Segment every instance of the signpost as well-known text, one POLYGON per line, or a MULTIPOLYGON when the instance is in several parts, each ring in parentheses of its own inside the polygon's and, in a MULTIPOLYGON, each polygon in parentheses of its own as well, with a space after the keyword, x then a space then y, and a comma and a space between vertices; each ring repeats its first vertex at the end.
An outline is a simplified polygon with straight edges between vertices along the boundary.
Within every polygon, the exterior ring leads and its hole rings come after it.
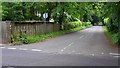
POLYGON ((37 11, 35 15, 39 17, 41 17, 41 13, 37 11))
MULTIPOLYGON (((44 13, 43 15, 44 21, 44 31, 46 32, 44 32, 46 35, 47 30, 46 26, 47 28, 46 23, 46 18, 48 18, 48 13, 44 13)), ((36 16, 41 17, 41 13, 37 11, 35 15, 38 15, 36 16)))
POLYGON ((48 13, 44 13, 43 15, 44 21, 44 26, 45 32, 44 32, 46 35, 47 30, 46 26, 47 28, 46 23, 46 18, 48 18, 48 13))

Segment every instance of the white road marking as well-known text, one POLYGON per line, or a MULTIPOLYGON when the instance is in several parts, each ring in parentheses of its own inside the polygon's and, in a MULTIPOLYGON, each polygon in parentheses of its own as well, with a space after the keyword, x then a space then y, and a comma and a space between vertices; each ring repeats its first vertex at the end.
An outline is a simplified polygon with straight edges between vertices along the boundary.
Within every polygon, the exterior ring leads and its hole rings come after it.
POLYGON ((19 50, 29 50, 24 48, 23 48, 19 48, 19 50))
POLYGON ((73 42, 68 45, 69 46, 70 46, 74 43, 73 42))
POLYGON ((91 54, 89 55, 95 56, 95 54, 91 54))
POLYGON ((7 49, 12 49, 13 50, 17 48, 9 48, 7 49))
POLYGON ((111 55, 120 55, 120 54, 116 53, 108 53, 111 55))
POLYGON ((102 52, 101 54, 103 55, 105 53, 102 52))
POLYGON ((4 47, 0 47, 1 48, 6 48, 4 47))
POLYGON ((0 44, 0 46, 6 45, 8 44, 0 44))
POLYGON ((62 53, 67 47, 72 45, 73 43, 74 42, 71 43, 67 46, 62 49, 61 50, 62 53))
POLYGON ((85 36, 83 35, 78 38, 80 39, 85 36))
POLYGON ((0 44, 0 46, 2 45, 6 45, 4 44, 0 44))
POLYGON ((32 51, 41 51, 43 50, 36 49, 32 49, 32 51))
POLYGON ((64 50, 68 47, 66 47, 62 49, 64 49, 64 50))
POLYGON ((119 58, 120 58, 120 56, 114 56, 112 57, 119 58))
POLYGON ((9 68, 16 68, 14 67, 6 67, 9 68))
POLYGON ((63 52, 65 50, 62 49, 61 51, 63 52))

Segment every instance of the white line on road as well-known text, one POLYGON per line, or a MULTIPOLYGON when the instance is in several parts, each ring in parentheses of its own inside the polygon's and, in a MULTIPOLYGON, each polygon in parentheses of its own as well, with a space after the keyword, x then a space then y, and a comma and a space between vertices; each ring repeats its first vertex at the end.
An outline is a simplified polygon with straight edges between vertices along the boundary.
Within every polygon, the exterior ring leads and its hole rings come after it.
POLYGON ((68 47, 66 47, 62 49, 64 49, 64 50, 68 47))
POLYGON ((119 58, 120 58, 120 56, 114 56, 112 57, 119 58))
POLYGON ((68 45, 69 46, 70 46, 74 43, 73 42, 68 45))
POLYGON ((29 50, 24 48, 23 48, 19 48, 19 50, 29 50))
POLYGON ((17 48, 9 48, 7 49, 12 49, 13 50, 17 48))
POLYGON ((111 55, 120 55, 120 54, 116 53, 108 53, 111 55))
POLYGON ((8 44, 0 44, 0 46, 3 46, 8 44))
POLYGON ((32 49, 32 51, 41 51, 43 50, 36 49, 32 49))
POLYGON ((9 68, 16 68, 14 67, 6 67, 9 68))
POLYGON ((1 48, 6 48, 4 47, 0 47, 1 48))
POLYGON ((0 46, 2 45, 6 45, 4 44, 0 44, 0 46))
POLYGON ((83 35, 78 38, 80 39, 85 36, 83 35))
POLYGON ((95 54, 91 54, 89 55, 95 56, 95 54))
POLYGON ((102 52, 101 54, 103 55, 105 53, 102 52))
POLYGON ((62 53, 67 47, 72 45, 73 43, 74 42, 71 43, 67 46, 62 49, 61 50, 62 53))
POLYGON ((61 52, 65 51, 63 50, 62 48, 61 52))

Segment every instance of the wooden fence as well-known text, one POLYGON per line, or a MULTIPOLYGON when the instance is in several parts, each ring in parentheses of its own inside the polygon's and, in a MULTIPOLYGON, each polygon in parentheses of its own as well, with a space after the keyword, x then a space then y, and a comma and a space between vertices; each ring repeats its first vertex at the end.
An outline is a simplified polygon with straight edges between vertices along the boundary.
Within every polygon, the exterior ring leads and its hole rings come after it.
POLYGON ((5 43, 9 43, 10 41, 10 31, 11 33, 10 26, 10 22, 6 22, 2 21, 1 23, 0 21, 0 28, 1 26, 0 31, 0 44, 3 43, 4 44, 5 43))
POLYGON ((11 41, 10 35, 11 36, 13 34, 17 33, 24 32, 29 36, 34 36, 43 34, 51 32, 59 31, 61 29, 59 27, 60 25, 56 23, 51 22, 47 22, 46 26, 46 30, 45 27, 44 22, 23 22, 25 21, 20 22, 16 22, 12 21, 13 22, 9 21, 5 22, 7 21, 5 21, 0 24, 1 26, 1 30, 2 34, 1 32, 2 38, 2 43, 10 43, 11 41))

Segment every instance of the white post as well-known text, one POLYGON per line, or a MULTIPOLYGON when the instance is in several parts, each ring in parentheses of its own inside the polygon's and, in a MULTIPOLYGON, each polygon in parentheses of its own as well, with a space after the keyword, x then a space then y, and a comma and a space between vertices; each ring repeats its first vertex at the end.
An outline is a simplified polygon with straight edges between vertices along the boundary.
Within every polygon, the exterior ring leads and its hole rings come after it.
POLYGON ((48 18, 48 13, 44 13, 43 15, 44 21, 44 31, 45 29, 44 33, 46 34, 47 30, 46 25, 46 18, 48 18))
POLYGON ((47 33, 46 24, 46 18, 44 18, 44 33, 46 34, 47 33))

